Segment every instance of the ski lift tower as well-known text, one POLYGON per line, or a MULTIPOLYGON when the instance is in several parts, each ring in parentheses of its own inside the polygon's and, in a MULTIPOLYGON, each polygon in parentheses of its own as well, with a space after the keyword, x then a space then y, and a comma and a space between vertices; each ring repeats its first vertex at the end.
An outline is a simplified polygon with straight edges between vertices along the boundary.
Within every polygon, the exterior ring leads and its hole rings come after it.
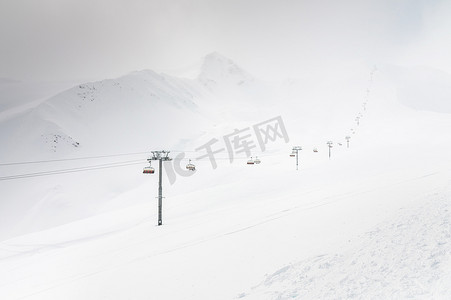
POLYGON ((329 160, 331 156, 331 149, 333 146, 333 142, 332 141, 328 141, 327 143, 329 150, 329 160))
POLYGON ((302 147, 300 146, 294 146, 292 149, 292 153, 294 154, 295 152, 296 156, 296 170, 298 170, 298 154, 301 149, 302 151, 302 147))
POLYGON ((360 123, 360 116, 357 116, 355 119, 355 120, 357 124, 358 127, 360 123))
POLYGON ((350 136, 346 136, 345 138, 347 141, 347 148, 349 148, 349 144, 351 137, 350 136))
POLYGON ((162 173, 162 162, 165 161, 171 161, 172 159, 168 156, 170 152, 171 151, 167 151, 164 150, 160 151, 151 151, 152 155, 152 157, 148 159, 149 163, 153 160, 158 160, 159 162, 159 179, 158 198, 158 226, 162 226, 162 173))

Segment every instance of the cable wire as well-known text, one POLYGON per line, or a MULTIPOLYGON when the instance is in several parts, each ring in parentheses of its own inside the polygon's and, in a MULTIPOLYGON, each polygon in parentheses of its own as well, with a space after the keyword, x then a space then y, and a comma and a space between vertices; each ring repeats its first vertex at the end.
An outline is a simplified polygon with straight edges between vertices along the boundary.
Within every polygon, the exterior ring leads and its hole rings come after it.
POLYGON ((21 174, 5 176, 0 177, 0 181, 18 179, 34 177, 46 176, 51 175, 56 175, 70 173, 95 170, 120 167, 141 164, 144 162, 141 160, 133 160, 131 161, 120 162, 105 164, 95 165, 83 167, 73 168, 67 169, 63 169, 48 171, 21 174))
POLYGON ((98 156, 82 157, 74 158, 60 159, 48 160, 32 161, 18 162, 0 163, 0 166, 23 165, 24 164, 36 164, 40 163, 59 162, 67 161, 84 160, 91 159, 106 158, 113 157, 126 156, 142 154, 147 154, 150 152, 136 152, 134 153, 126 153, 120 154, 104 155, 98 156))

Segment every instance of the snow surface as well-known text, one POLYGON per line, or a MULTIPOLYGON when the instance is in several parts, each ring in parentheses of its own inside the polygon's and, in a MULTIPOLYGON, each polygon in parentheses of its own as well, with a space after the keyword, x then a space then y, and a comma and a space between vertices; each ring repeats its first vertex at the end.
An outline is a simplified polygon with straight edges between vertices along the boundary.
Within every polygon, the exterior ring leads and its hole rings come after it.
POLYGON ((449 159, 451 118, 446 109, 449 84, 444 73, 441 80, 422 81, 421 90, 428 91, 427 98, 415 92, 415 99, 399 90, 418 89, 418 78, 435 70, 417 69, 415 74, 400 67, 353 65, 339 74, 324 72, 323 77, 272 83, 259 81, 226 58, 215 53, 207 56, 196 79, 184 79, 148 71, 135 72, 120 78, 78 85, 43 102, 35 108, 0 120, 1 157, 3 162, 70 158, 120 153, 138 153, 126 156, 20 165, 0 165, 1 176, 130 160, 140 164, 117 168, 1 181, 0 299, 405 299, 450 299, 451 293, 451 231, 450 220, 451 188, 451 163, 449 159), (225 153, 218 155, 218 168, 213 170, 208 160, 195 161, 197 171, 189 177, 178 176, 173 186, 164 178, 163 226, 156 226, 157 176, 145 176, 141 174, 147 156, 140 151, 167 149, 194 158, 199 155, 192 151, 213 138, 221 139, 235 129, 243 129, 281 115, 291 142, 285 143, 282 139, 269 143, 266 152, 253 151, 263 160, 260 165, 246 166, 247 157, 238 155, 232 164, 225 153), (292 145, 301 145, 299 172, 289 155, 292 145), (330 161, 326 143, 329 139, 335 142, 330 161), (345 135, 351 135, 350 148, 346 147, 345 135), (358 127, 354 118, 360 113, 362 117, 358 127))

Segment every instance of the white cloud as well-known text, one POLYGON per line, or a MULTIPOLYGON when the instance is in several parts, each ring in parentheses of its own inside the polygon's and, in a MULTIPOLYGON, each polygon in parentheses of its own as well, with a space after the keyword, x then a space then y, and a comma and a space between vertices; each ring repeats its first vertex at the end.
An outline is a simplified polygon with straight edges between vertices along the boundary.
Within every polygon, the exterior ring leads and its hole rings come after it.
MULTIPOLYGON (((439 40, 447 33, 443 25, 438 26, 428 14, 434 14, 435 2, 423 0, 410 1, 404 0, 361 1, 353 0, 340 1, 248 0, 181 0, 173 1, 153 0, 149 1, 139 0, 129 1, 45 0, 37 2, 28 0, 2 3, 0 9, 0 37, 4 46, 0 50, 0 70, 3 77, 64 79, 86 77, 101 78, 118 76, 133 70, 146 68, 157 69, 169 69, 189 65, 210 52, 217 51, 235 60, 257 76, 266 78, 277 77, 295 77, 307 69, 328 68, 333 64, 359 60, 396 62, 408 52, 413 57, 439 52, 439 40), (413 44, 420 44, 417 55, 408 48, 413 44), (425 13, 428 28, 424 28, 425 13)), ((445 19, 449 12, 440 11, 440 17, 445 19)))

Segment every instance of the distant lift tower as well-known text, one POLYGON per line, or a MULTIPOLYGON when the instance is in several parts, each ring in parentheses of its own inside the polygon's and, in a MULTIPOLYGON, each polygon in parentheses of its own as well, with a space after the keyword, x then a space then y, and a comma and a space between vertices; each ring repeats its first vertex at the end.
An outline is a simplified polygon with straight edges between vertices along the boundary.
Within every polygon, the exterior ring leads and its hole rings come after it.
POLYGON ((333 142, 332 141, 328 141, 327 143, 329 150, 329 160, 331 156, 331 149, 333 146, 333 142))
POLYGON ((350 136, 346 136, 345 138, 347 141, 347 148, 349 148, 349 145, 351 137, 350 136))
POLYGON ((158 160, 159 162, 159 179, 158 198, 158 226, 162 226, 162 173, 162 162, 165 161, 171 161, 172 159, 168 156, 170 152, 171 151, 167 151, 161 150, 163 151, 151 151, 152 155, 152 157, 148 159, 148 160, 150 164, 152 160, 158 160))
POLYGON ((301 146, 294 146, 292 149, 292 154, 289 156, 295 155, 296 157, 296 170, 298 170, 298 155, 300 150, 301 152, 302 148, 301 146))

